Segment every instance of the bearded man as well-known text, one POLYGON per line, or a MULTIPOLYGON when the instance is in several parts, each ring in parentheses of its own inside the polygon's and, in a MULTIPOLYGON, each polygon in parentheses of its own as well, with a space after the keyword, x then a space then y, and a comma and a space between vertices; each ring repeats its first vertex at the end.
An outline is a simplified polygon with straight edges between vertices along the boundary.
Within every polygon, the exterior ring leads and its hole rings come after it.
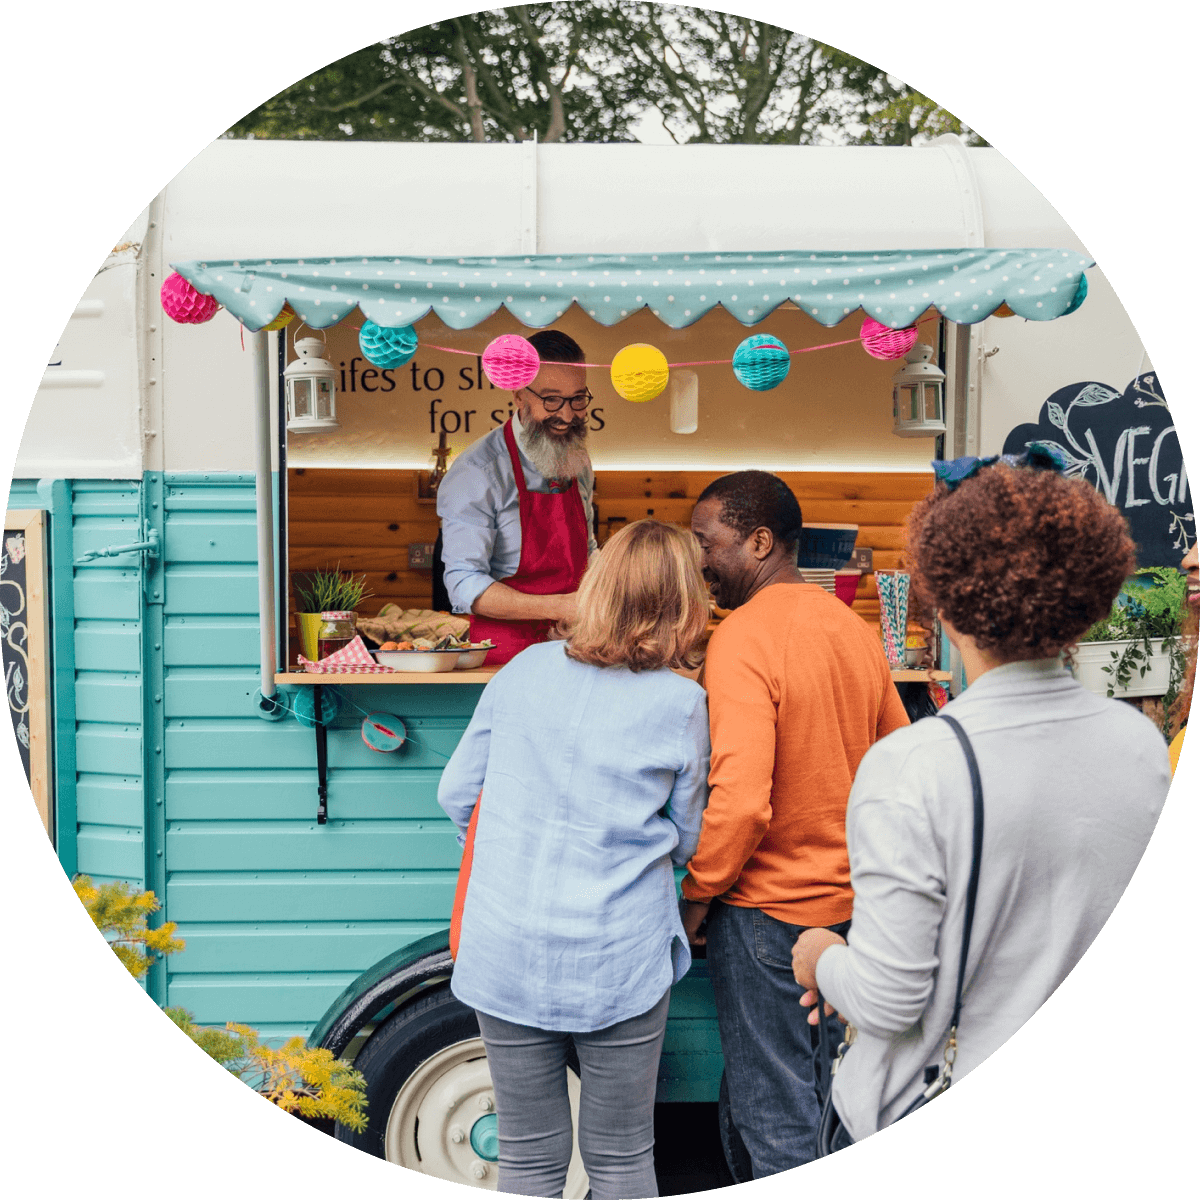
POLYGON ((437 511, 441 519, 445 586, 454 611, 470 615, 472 640, 496 643, 488 664, 502 665, 528 646, 546 639, 555 623, 573 615, 576 590, 596 545, 592 531, 593 472, 586 445, 588 415, 593 398, 587 387, 583 351, 571 337, 557 330, 541 330, 530 337, 542 363, 531 385, 514 392, 515 412, 508 422, 481 438, 457 457, 438 488, 437 511))

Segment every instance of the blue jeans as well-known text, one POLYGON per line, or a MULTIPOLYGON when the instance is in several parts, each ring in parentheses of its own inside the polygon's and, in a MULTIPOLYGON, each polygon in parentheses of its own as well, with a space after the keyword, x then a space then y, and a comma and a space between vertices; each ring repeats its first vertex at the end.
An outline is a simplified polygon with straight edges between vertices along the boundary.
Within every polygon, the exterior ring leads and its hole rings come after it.
POLYGON ((649 1011, 599 1031, 572 1034, 517 1025, 478 1011, 477 1016, 488 1059, 496 1101, 499 1139, 499 1191, 534 1197, 561 1197, 572 1151, 572 1125, 566 1083, 568 1045, 573 1040, 580 1064, 579 1150, 590 1179, 592 1200, 624 1200, 659 1196, 653 1162, 654 1108, 658 1066, 665 1033, 670 990, 649 1011))
MULTIPOLYGON (((806 1024, 809 1011, 798 1004, 803 991, 793 977, 790 951, 805 926, 788 925, 756 909, 736 907, 715 901, 709 912, 707 927, 707 957, 715 998, 732 1120, 749 1153, 756 1179, 807 1163, 814 1158, 820 1109, 813 1071, 817 1057, 817 1027, 806 1024)), ((844 1028, 833 1015, 826 1019, 833 1047, 841 1041, 844 1028)), ((829 927, 844 935, 848 922, 829 927)))

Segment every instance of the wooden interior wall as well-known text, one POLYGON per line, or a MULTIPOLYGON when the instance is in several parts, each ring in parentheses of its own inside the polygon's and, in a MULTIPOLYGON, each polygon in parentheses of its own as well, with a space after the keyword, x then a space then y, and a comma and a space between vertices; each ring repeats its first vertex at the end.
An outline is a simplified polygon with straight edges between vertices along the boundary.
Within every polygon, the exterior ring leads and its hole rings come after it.
MULTIPOLYGON (((371 614, 388 601, 403 607, 428 607, 431 599, 431 572, 408 569, 408 544, 435 541, 439 529, 434 502, 417 496, 417 471, 310 469, 288 471, 289 570, 294 573, 332 567, 364 574, 373 597, 363 608, 371 614)), ((931 490, 931 473, 799 472, 781 474, 799 498, 806 521, 830 523, 842 521, 859 524, 858 545, 872 548, 876 569, 900 567, 903 548, 903 525, 914 502, 931 490)), ((601 470, 597 475, 595 499, 601 544, 622 523, 650 515, 669 522, 688 523, 698 493, 722 472, 645 473, 601 470)), ((878 621, 878 596, 873 576, 861 579, 853 609, 873 624, 878 621)))

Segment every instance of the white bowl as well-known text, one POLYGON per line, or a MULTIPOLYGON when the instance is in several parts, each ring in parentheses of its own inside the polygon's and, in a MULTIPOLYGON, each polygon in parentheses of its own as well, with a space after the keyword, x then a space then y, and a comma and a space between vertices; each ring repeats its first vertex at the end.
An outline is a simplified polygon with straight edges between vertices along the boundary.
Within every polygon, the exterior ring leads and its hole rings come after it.
POLYGON ((482 666, 493 645, 475 647, 459 652, 456 669, 461 670, 475 669, 482 666))
POLYGON ((926 647, 905 648, 904 653, 906 664, 910 669, 915 669, 919 666, 923 657, 926 653, 926 647))
POLYGON ((449 672, 454 670, 460 653, 458 650, 418 650, 390 651, 378 650, 373 653, 378 663, 398 671, 433 673, 449 672))

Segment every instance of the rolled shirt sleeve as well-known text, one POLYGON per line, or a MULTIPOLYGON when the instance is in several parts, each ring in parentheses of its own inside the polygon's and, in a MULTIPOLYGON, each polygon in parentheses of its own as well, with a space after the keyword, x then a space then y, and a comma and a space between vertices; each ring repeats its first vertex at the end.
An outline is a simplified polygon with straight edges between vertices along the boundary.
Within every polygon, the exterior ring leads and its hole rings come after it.
POLYGON ((498 532, 497 513, 503 506, 503 488, 494 471, 468 462, 456 463, 443 479, 438 489, 437 510, 442 522, 444 581, 453 611, 470 615, 477 599, 496 580, 492 573, 498 532))

